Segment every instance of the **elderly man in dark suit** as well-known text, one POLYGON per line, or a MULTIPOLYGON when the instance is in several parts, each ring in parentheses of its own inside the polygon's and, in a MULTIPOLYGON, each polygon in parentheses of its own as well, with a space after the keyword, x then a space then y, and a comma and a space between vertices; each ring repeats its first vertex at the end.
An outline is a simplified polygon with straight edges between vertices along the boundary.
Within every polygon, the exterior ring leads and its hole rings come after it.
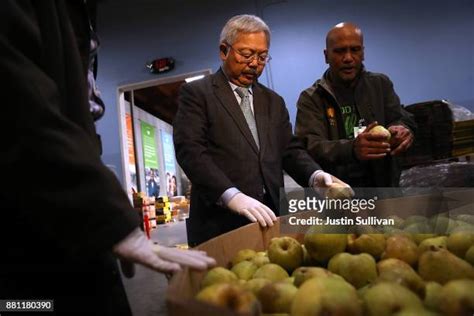
POLYGON ((283 169, 302 186, 327 186, 339 180, 326 173, 313 161, 293 134, 287 109, 281 96, 256 81, 269 60, 270 30, 260 18, 250 15, 239 15, 230 19, 223 28, 220 39, 220 57, 223 65, 216 74, 188 84, 184 84, 180 92, 179 109, 174 121, 174 140, 178 161, 193 184, 191 199, 190 217, 187 222, 188 242, 193 246, 221 234, 251 222, 259 222, 261 226, 271 226, 279 213, 279 190, 284 186, 283 169))

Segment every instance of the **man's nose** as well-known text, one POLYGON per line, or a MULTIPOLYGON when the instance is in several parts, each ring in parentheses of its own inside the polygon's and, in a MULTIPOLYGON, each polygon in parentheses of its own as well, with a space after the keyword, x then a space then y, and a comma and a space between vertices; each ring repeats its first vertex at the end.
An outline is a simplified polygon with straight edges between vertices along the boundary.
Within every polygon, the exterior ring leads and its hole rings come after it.
POLYGON ((250 61, 249 66, 254 68, 257 67, 258 67, 258 57, 255 57, 250 61))
POLYGON ((346 51, 343 57, 343 61, 347 63, 348 62, 352 62, 354 59, 352 54, 351 51, 346 51))

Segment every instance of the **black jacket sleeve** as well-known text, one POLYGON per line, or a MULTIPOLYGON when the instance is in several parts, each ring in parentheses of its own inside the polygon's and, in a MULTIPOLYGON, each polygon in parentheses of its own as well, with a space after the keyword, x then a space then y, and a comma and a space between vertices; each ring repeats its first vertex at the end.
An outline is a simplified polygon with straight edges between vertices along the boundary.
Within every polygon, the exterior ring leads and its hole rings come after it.
POLYGON ((3 209, 0 229, 3 237, 10 236, 20 247, 14 251, 29 250, 27 244, 34 240, 49 254, 60 253, 78 258, 95 256, 99 252, 109 251, 113 245, 122 239, 138 226, 138 217, 117 179, 101 161, 95 135, 95 128, 89 111, 85 76, 64 3, 59 1, 5 1, 0 12, 0 50, 2 54, 0 61, 0 71, 6 80, 0 92, 2 111, 0 118, 0 133, 2 141, 2 153, 0 160, 2 175, 0 194, 3 209))

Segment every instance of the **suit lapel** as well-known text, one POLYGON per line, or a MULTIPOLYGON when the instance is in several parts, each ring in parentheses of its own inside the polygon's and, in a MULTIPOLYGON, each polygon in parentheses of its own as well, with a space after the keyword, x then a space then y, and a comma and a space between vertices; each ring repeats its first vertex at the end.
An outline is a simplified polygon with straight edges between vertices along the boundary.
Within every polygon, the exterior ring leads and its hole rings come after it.
MULTIPOLYGON (((217 97, 222 105, 228 112, 243 135, 256 154, 258 154, 258 149, 256 145, 250 130, 241 109, 229 84, 224 74, 221 69, 215 74, 213 80, 214 90, 217 97)), ((256 103, 254 98, 254 104, 256 103)), ((257 123, 257 129, 258 127, 258 121, 257 123)))

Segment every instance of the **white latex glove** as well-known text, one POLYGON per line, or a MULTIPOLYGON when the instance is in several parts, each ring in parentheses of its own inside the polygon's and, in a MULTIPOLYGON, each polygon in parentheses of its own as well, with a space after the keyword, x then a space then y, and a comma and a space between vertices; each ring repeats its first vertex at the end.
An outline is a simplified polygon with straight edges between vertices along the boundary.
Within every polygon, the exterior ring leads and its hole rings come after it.
POLYGON ((113 247, 113 251, 121 260, 121 264, 125 275, 129 277, 133 275, 133 269, 130 264, 137 263, 159 272, 166 273, 172 273, 181 270, 184 265, 194 269, 201 270, 205 270, 215 265, 215 260, 202 251, 177 249, 155 245, 145 237, 144 233, 138 228, 113 247))
POLYGON ((277 219, 273 211, 265 205, 257 200, 239 192, 229 201, 227 207, 238 214, 247 217, 250 221, 254 222, 258 221, 260 225, 264 227, 269 226, 273 226, 273 222, 277 220, 277 219))
POLYGON ((333 182, 333 178, 330 174, 325 172, 321 170, 317 170, 315 173, 314 179, 313 182, 313 187, 316 188, 316 187, 320 188, 329 187, 333 182))
POLYGON ((331 187, 336 185, 345 187, 350 188, 350 195, 354 197, 354 192, 350 186, 346 183, 334 176, 321 170, 317 170, 315 174, 313 181, 313 189, 319 194, 324 197, 327 195, 327 189, 331 187))

